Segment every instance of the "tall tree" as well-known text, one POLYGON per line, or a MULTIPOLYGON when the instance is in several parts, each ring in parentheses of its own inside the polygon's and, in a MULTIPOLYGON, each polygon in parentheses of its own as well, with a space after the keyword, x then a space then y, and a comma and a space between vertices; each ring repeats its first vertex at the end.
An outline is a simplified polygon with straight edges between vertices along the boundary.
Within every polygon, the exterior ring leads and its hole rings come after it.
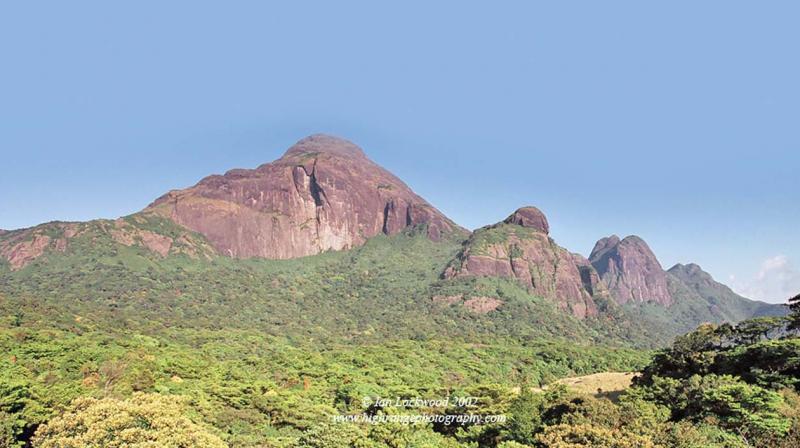
POLYGON ((800 331, 800 294, 799 294, 788 300, 788 304, 790 311, 790 318, 789 329, 792 330, 800 331))

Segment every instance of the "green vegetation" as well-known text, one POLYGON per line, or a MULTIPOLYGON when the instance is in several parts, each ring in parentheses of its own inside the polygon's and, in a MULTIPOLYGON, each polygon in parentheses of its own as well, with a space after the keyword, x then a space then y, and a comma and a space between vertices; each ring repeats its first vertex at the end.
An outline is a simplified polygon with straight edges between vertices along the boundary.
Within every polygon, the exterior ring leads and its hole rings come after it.
POLYGON ((548 238, 534 229, 512 224, 500 223, 489 226, 487 226, 478 231, 474 232, 470 237, 469 245, 476 254, 490 255, 483 251, 487 248, 494 245, 506 243, 515 237, 521 240, 529 239, 535 237, 548 238))
POLYGON ((800 339, 787 332, 785 319, 768 318, 745 322, 737 326, 704 325, 693 332, 677 339, 671 348, 659 352, 636 379, 633 387, 619 396, 616 402, 584 395, 576 396, 558 388, 539 394, 524 391, 513 400, 508 410, 510 417, 501 447, 800 447, 800 397, 797 393, 800 362, 800 339))
POLYGON ((124 225, 181 240, 183 249, 163 258, 139 244, 121 245, 110 236, 111 221, 86 223, 63 252, 51 251, 16 272, 5 261, 0 268, 0 447, 136 446, 331 447, 535 447, 626 446, 693 447, 794 446, 798 432, 798 363, 800 344, 787 320, 767 317, 734 325, 705 325, 654 356, 644 348, 654 347, 670 336, 668 326, 651 325, 663 317, 638 318, 634 311, 608 303, 599 318, 579 321, 509 280, 486 278, 443 281, 440 272, 460 249, 460 241, 431 242, 419 229, 391 237, 376 237, 360 248, 287 261, 241 260, 205 256, 204 241, 156 217, 127 217, 124 225), (569 391, 555 382, 561 378, 607 371, 643 371, 633 388, 610 399, 569 391), (337 422, 334 416, 361 415, 504 415, 506 422, 390 423, 337 422), (476 403, 418 408, 375 406, 374 399, 440 399, 444 397, 476 397, 476 403), (503 305, 486 315, 463 307, 463 300, 479 296, 497 297, 503 305), (451 303, 431 300, 437 296, 461 298, 451 303))
POLYGON ((100 400, 87 397, 77 398, 65 413, 38 428, 33 444, 41 448, 78 448, 92 446, 138 448, 147 448, 157 446, 167 446, 179 448, 205 447, 210 448, 223 448, 227 446, 221 439, 184 416, 184 408, 179 397, 172 397, 155 394, 135 393, 130 399, 120 400, 108 397, 100 400))
POLYGON ((644 364, 646 355, 637 351, 582 347, 552 341, 525 345, 507 341, 484 345, 442 341, 397 341, 374 345, 320 346, 299 344, 253 332, 230 330, 175 330, 156 336, 110 330, 55 330, 23 326, 6 328, 0 332, 0 346, 6 355, 0 362, 0 409, 13 424, 3 429, 5 440, 29 437, 37 425, 43 424, 78 397, 127 397, 138 392, 186 396, 197 414, 231 445, 254 446, 266 439, 293 440, 339 413, 361 412, 363 397, 441 397, 453 393, 468 394, 487 386, 509 396, 519 383, 541 385, 560 377, 603 370, 631 369, 644 364))
POLYGON ((438 341, 405 341, 324 347, 305 345, 249 331, 176 329, 157 336, 106 330, 54 330, 27 325, 7 326, 0 333, 0 344, 6 356, 0 362, 0 404, 3 446, 19 446, 32 438, 35 446, 151 446, 214 446, 218 439, 230 446, 383 447, 637 447, 701 447, 797 446, 800 427, 797 386, 800 339, 784 336, 752 341, 750 322, 740 327, 706 325, 676 341, 671 348, 658 353, 629 390, 611 400, 573 392, 553 381, 557 378, 603 370, 624 370, 642 366, 647 353, 597 347, 580 348, 557 342, 522 344, 504 339, 492 345, 438 341), (332 416, 364 413, 506 415, 506 422, 452 425, 384 423, 374 424, 333 422, 332 416), (467 406, 452 404, 445 408, 373 408, 363 400, 393 397, 434 399, 450 396, 478 397, 478 402, 467 406), (545 392, 534 392, 534 387, 552 383, 545 392))
POLYGON ((151 231, 174 239, 195 246, 163 258, 138 244, 127 246, 117 243, 109 233, 114 224, 103 220, 84 224, 80 234, 70 239, 65 253, 50 251, 16 272, 0 265, 0 310, 24 322, 43 319, 56 328, 68 329, 76 326, 75 317, 80 318, 79 328, 108 326, 122 330, 155 333, 174 328, 193 328, 254 330, 294 341, 373 343, 389 339, 417 340, 451 338, 480 342, 500 337, 523 341, 552 337, 611 345, 655 347, 672 336, 669 328, 658 334, 641 331, 647 323, 620 318, 581 321, 558 310, 550 301, 532 295, 513 280, 492 278, 441 280, 441 274, 448 261, 461 249, 458 239, 435 243, 424 236, 424 228, 391 237, 373 237, 364 246, 345 252, 334 252, 293 260, 235 260, 224 257, 191 256, 206 253, 200 236, 180 239, 180 229, 164 219, 138 216, 125 218, 126 225, 141 231, 151 231), (465 299, 476 296, 489 296, 503 301, 501 308, 489 314, 474 313, 459 303, 446 307, 431 300, 436 295, 460 295, 465 299))
POLYGON ((796 331, 800 330, 800 294, 797 295, 789 300, 789 306, 791 313, 791 320, 788 328, 791 331, 796 331))

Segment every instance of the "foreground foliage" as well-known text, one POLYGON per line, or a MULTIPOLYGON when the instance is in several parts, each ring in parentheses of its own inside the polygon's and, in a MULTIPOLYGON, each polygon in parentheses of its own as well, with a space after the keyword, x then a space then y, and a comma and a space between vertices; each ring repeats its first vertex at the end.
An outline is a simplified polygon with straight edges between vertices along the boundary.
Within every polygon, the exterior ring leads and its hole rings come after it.
POLYGON ((32 444, 38 448, 80 448, 94 446, 100 446, 112 448, 153 448, 162 447, 191 448, 195 447, 222 448, 227 446, 221 439, 183 415, 184 411, 181 398, 151 394, 135 393, 130 399, 122 400, 111 398, 98 399, 83 397, 74 400, 66 412, 38 428, 32 444))
POLYGON ((399 342, 372 345, 313 347, 253 333, 230 331, 213 332, 182 330, 166 338, 87 331, 79 335, 52 330, 17 327, 0 330, 0 343, 7 356, 0 361, 0 410, 2 417, 2 446, 22 446, 28 440, 41 447, 98 446, 123 446, 422 447, 792 447, 800 444, 800 406, 796 371, 800 354, 800 340, 782 332, 772 339, 740 337, 758 322, 747 322, 738 327, 705 326, 677 340, 671 348, 656 354, 630 390, 612 400, 600 391, 595 396, 575 393, 554 384, 541 393, 533 390, 561 377, 607 370, 625 370, 643 366, 647 353, 597 347, 577 347, 554 341, 523 345, 504 340, 488 347, 455 341, 399 342), (375 414, 446 414, 505 415, 506 421, 483 424, 420 424, 336 422, 333 415, 375 414), (478 401, 470 406, 373 408, 363 398, 436 398, 448 396, 478 397, 478 401))
MULTIPOLYGON (((22 326, 0 330, 0 351, 7 354, 0 360, 0 410, 3 414, 2 434, 6 447, 30 438, 37 427, 70 408, 72 401, 79 397, 123 398, 139 392, 188 397, 188 406, 232 446, 257 446, 271 439, 273 444, 294 443, 307 431, 319 431, 319 423, 330 422, 331 415, 362 412, 364 397, 421 397, 436 398, 453 394, 478 394, 488 400, 509 401, 517 384, 542 385, 561 377, 607 370, 629 370, 645 365, 647 353, 632 350, 577 346, 559 341, 520 343, 501 339, 488 346, 456 341, 388 341, 382 344, 323 346, 299 343, 257 333, 232 330, 211 331, 179 330, 160 336, 94 331, 71 332, 22 326)), ((420 431, 399 427, 410 435, 420 431)))

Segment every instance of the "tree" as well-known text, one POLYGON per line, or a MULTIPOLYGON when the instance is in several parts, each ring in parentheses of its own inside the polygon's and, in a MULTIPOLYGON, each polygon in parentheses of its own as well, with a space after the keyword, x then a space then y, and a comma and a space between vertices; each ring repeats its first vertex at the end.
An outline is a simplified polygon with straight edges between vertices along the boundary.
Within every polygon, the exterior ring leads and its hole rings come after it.
POLYGON ((30 377, 30 373, 25 369, 17 365, 0 362, 0 447, 24 446, 26 441, 30 438, 37 426, 46 420, 48 412, 41 404, 43 400, 43 392, 30 377))
POLYGON ((730 333, 730 327, 722 327, 722 331, 715 324, 703 324, 694 331, 685 335, 678 337, 671 348, 658 352, 653 358, 650 364, 642 370, 641 375, 633 380, 636 385, 651 385, 655 377, 661 377, 685 379, 695 375, 703 375, 711 372, 718 351, 724 344, 723 337, 727 337, 730 333))
POLYGON ((589 424, 569 425, 565 423, 548 427, 536 437, 538 443, 549 448, 654 448, 655 446, 651 438, 622 430, 601 427, 589 424))
POLYGON ((779 410, 783 402, 782 396, 778 393, 745 383, 728 376, 718 377, 720 384, 715 384, 703 391, 701 401, 701 416, 713 417, 719 420, 719 426, 736 432, 744 436, 785 435, 790 426, 789 420, 780 414, 779 410))
POLYGON ((347 448, 364 446, 368 441, 367 437, 363 431, 355 425, 349 424, 324 423, 310 429, 304 433, 298 442, 298 446, 305 448, 347 448))
POLYGON ((543 426, 542 419, 543 408, 545 403, 544 394, 538 393, 533 393, 528 387, 524 387, 521 393, 512 403, 508 412, 507 435, 510 440, 525 444, 532 445, 535 441, 535 434, 541 431, 543 426))
POLYGON ((755 385, 751 385, 738 378, 728 375, 715 375, 711 374, 703 376, 696 375, 684 380, 657 377, 653 384, 644 388, 639 392, 650 396, 648 397, 671 408, 673 420, 688 420, 696 423, 713 421, 721 428, 746 436, 780 435, 785 434, 791 423, 779 413, 784 401, 780 394, 755 385))
POLYGON ((788 300, 788 306, 790 310, 790 317, 789 330, 800 331, 800 294, 799 294, 788 300))
POLYGON ((522 444, 512 441, 505 441, 500 443, 497 447, 498 448, 528 448, 531 446, 522 444))
POLYGON ((760 317, 743 321, 735 327, 734 335, 741 343, 754 344, 762 339, 769 339, 769 335, 774 332, 779 331, 783 328, 786 322, 783 317, 760 317))
POLYGON ((720 355, 717 360, 716 372, 720 374, 729 374, 738 376, 746 382, 774 390, 790 387, 800 389, 800 338, 786 338, 759 342, 755 344, 737 347, 720 355))
POLYGON ((52 419, 46 424, 39 427, 33 440, 33 447, 38 448, 73 448, 93 446, 111 448, 191 448, 195 447, 222 448, 228 447, 221 439, 184 415, 186 411, 184 403, 180 396, 167 396, 156 394, 135 393, 131 398, 123 400, 112 398, 99 399, 84 397, 74 400, 69 409, 61 415, 52 419))

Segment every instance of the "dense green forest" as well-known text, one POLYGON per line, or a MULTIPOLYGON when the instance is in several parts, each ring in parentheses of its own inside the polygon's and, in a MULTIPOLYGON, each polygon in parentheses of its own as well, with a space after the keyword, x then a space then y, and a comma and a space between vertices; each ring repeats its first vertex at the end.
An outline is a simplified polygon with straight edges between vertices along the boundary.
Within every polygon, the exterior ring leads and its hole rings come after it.
MULTIPOLYGON (((104 232, 105 221, 89 222, 64 252, 48 253, 19 270, 0 263, 0 446, 69 447, 440 447, 534 447, 633 446, 696 447, 797 446, 799 340, 794 337, 797 325, 784 318, 761 318, 734 326, 710 324, 676 340, 670 349, 657 351, 679 328, 694 325, 696 303, 684 304, 671 322, 647 307, 627 308, 608 303, 599 318, 580 321, 508 280, 492 278, 441 280, 441 268, 460 250, 460 241, 433 242, 413 230, 396 236, 371 238, 364 247, 294 260, 239 260, 202 255, 202 241, 187 252, 161 257, 137 245, 119 245, 104 232), (607 371, 642 371, 634 386, 622 395, 580 394, 555 384, 556 379, 607 371), (439 400, 449 397, 470 397, 469 401, 426 406, 383 406, 378 399, 439 400), (336 421, 337 416, 363 416, 370 418, 440 416, 431 423, 336 421), (488 314, 466 306, 469 297, 496 297, 503 305, 488 314), (503 416, 503 421, 442 423, 449 416, 503 416)), ((179 231, 168 220, 137 220, 134 224, 166 234, 179 231)), ((58 228, 42 227, 58 239, 58 228)))
POLYGON ((0 361, 0 410, 3 446, 22 446, 29 440, 42 447, 115 446, 172 446, 439 447, 638 447, 642 446, 693 447, 800 446, 800 339, 788 332, 786 318, 763 318, 733 326, 708 324, 676 340, 672 347, 655 353, 598 347, 579 347, 563 342, 520 343, 504 339, 488 345, 451 341, 400 341, 371 345, 314 346, 241 330, 174 330, 155 336, 106 329, 54 330, 19 321, 13 316, 3 325, 0 340, 5 357, 0 361), (560 386, 538 389, 561 377, 607 370, 612 371, 642 369, 632 388, 619 397, 575 394, 560 386), (364 414, 504 415, 504 422, 481 424, 346 423, 332 420, 333 416, 364 414), (445 397, 476 397, 474 404, 424 407, 374 407, 368 402, 379 398, 438 399, 445 397))

